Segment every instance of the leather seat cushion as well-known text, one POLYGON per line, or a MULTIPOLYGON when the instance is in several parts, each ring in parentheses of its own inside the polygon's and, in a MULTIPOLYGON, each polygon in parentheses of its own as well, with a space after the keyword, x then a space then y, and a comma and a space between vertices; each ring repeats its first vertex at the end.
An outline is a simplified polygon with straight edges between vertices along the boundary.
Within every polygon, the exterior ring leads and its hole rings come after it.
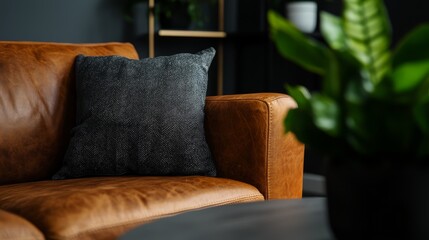
POLYGON ((22 240, 26 239, 39 240, 44 239, 43 234, 32 224, 26 220, 21 217, 6 211, 0 209, 0 240, 15 240, 19 239, 22 240))
POLYGON ((243 202, 263 200, 262 196, 257 189, 250 185, 232 180, 219 178, 198 176, 168 177, 127 177, 103 177, 34 182, 0 186, 0 208, 4 209, 22 216, 34 223, 45 235, 47 239, 93 239, 96 235, 98 239, 112 239, 134 226, 167 216, 193 209, 243 202))

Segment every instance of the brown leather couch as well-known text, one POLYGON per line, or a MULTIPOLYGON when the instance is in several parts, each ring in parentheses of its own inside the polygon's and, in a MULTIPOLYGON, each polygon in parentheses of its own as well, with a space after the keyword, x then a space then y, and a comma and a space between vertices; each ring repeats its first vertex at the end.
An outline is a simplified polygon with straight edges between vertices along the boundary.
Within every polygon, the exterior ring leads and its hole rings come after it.
POLYGON ((98 177, 62 180, 49 180, 58 169, 68 143, 70 130, 74 122, 75 110, 75 96, 73 66, 75 56, 79 54, 92 55, 120 55, 136 59, 138 55, 132 44, 122 43, 88 44, 69 44, 22 42, 0 42, 0 239, 113 239, 134 226, 193 209, 268 199, 300 198, 302 193, 303 161, 303 145, 297 142, 292 135, 285 135, 282 122, 287 110, 296 106, 294 101, 286 95, 270 93, 206 97, 206 136, 219 172, 217 177, 188 176, 166 177, 124 176, 116 177, 98 177))

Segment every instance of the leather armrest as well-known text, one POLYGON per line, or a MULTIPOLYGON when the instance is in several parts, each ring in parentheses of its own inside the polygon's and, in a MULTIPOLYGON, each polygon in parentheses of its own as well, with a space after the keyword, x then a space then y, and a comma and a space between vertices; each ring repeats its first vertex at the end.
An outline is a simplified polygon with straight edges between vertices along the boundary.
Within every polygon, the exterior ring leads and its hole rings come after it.
POLYGON ((206 135, 217 169, 219 177, 228 178, 248 183, 258 188, 266 199, 295 198, 302 198, 303 173, 304 145, 297 141, 293 134, 285 134, 284 127, 284 119, 289 109, 297 107, 295 101, 288 95, 272 93, 259 93, 255 94, 227 95, 223 96, 209 96, 206 101, 205 120, 206 135))

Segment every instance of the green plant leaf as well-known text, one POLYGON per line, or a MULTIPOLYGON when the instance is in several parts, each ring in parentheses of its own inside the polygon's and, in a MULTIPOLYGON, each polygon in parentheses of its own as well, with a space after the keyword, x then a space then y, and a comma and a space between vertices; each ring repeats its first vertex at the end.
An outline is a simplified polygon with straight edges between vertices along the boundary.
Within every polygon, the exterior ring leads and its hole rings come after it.
POLYGON ((324 95, 316 94, 310 99, 312 111, 314 124, 329 135, 334 136, 338 136, 340 132, 339 114, 340 114, 339 108, 334 100, 324 95))
POLYGON ((368 142, 367 140, 370 135, 366 126, 365 120, 365 115, 362 111, 363 107, 359 104, 355 104, 349 103, 347 108, 346 125, 347 129, 345 137, 348 143, 352 146, 355 151, 362 154, 366 154, 371 151, 370 147, 368 146, 368 142))
POLYGON ((343 50, 345 50, 347 46, 346 43, 345 38, 345 34, 343 28, 343 23, 342 19, 338 17, 327 12, 322 11, 320 15, 320 24, 321 32, 324 38, 329 45, 332 49, 343 50))
POLYGON ((345 100, 347 103, 356 104, 363 104, 368 98, 373 91, 373 87, 372 83, 369 78, 368 74, 364 72, 360 72, 362 73, 357 73, 360 75, 350 75, 350 78, 346 87, 344 90, 344 96, 345 100))
POLYGON ((429 60, 429 49, 428 45, 429 41, 429 24, 425 24, 418 27, 405 36, 400 42, 396 48, 393 55, 392 64, 394 68, 406 63, 420 61, 424 61, 429 60))
POLYGON ((429 57, 426 61, 414 62, 405 63, 395 68, 392 74, 393 85, 393 89, 395 93, 400 93, 404 92, 409 91, 419 86, 423 81, 427 81, 429 74, 429 57))
POLYGON ((287 116, 284 121, 285 127, 286 130, 294 133, 298 140, 306 144, 306 146, 311 147, 314 151, 331 156, 338 156, 345 157, 352 150, 341 139, 333 137, 329 135, 325 132, 315 126, 312 120, 312 116, 307 112, 299 108, 289 111, 287 116))
POLYGON ((289 131, 294 133, 298 140, 304 143, 308 146, 311 146, 313 150, 323 153, 327 152, 332 155, 342 155, 342 151, 346 149, 346 147, 342 147, 342 143, 338 141, 319 129, 314 125, 312 121, 312 117, 307 112, 303 111, 300 108, 289 110, 287 117, 286 117, 284 122, 286 131, 289 132, 289 131), (334 144, 337 148, 331 148, 334 144))
POLYGON ((304 87, 302 86, 298 86, 294 87, 287 84, 286 87, 286 89, 289 95, 297 102, 298 106, 298 108, 301 108, 306 110, 310 108, 310 101, 311 95, 308 90, 304 87))
POLYGON ((382 0, 345 0, 344 3, 343 20, 346 44, 353 56, 357 58, 370 74, 371 79, 374 83, 378 83, 384 78, 385 74, 389 72, 390 68, 391 55, 390 50, 390 22, 389 24, 387 13, 384 7, 382 0))
POLYGON ((324 76, 322 86, 322 92, 333 98, 338 100, 338 99, 342 98, 341 93, 343 88, 351 75, 353 75, 351 72, 355 71, 354 67, 355 67, 354 63, 357 63, 344 51, 328 51, 326 55, 327 57, 326 69, 326 73, 324 76))
POLYGON ((352 61, 348 61, 347 55, 342 51, 328 51, 326 55, 327 57, 326 69, 326 73, 324 76, 322 84, 322 92, 328 96, 338 100, 342 98, 342 89, 348 80, 351 74, 350 74, 349 70, 352 70, 351 65, 353 64, 352 61))
POLYGON ((308 38, 303 34, 291 23, 282 16, 273 11, 269 11, 268 16, 268 20, 271 27, 271 36, 276 45, 278 50, 282 56, 297 63, 301 66, 309 71, 322 75, 325 74, 326 62, 327 62, 326 55, 327 49, 321 44, 313 40, 308 38))
POLYGON ((310 129, 314 128, 311 124, 311 118, 306 112, 301 110, 302 109, 292 109, 288 111, 288 112, 284 122, 285 126, 285 131, 288 132, 293 132, 296 136, 301 142, 305 143, 309 141, 309 135, 310 129))

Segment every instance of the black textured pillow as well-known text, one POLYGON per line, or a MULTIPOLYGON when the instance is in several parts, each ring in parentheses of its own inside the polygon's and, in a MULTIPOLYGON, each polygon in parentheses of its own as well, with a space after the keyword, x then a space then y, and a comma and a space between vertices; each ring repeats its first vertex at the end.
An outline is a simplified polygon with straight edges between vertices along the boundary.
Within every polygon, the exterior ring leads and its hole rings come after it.
POLYGON ((213 47, 194 54, 181 54, 136 60, 132 60, 118 56, 94 57, 78 56, 75 61, 77 88, 77 125, 73 130, 73 134, 60 171, 54 175, 52 179, 60 179, 90 176, 123 175, 127 173, 145 175, 215 175, 215 167, 205 138, 204 127, 204 109, 207 86, 208 70, 215 53, 213 47))

